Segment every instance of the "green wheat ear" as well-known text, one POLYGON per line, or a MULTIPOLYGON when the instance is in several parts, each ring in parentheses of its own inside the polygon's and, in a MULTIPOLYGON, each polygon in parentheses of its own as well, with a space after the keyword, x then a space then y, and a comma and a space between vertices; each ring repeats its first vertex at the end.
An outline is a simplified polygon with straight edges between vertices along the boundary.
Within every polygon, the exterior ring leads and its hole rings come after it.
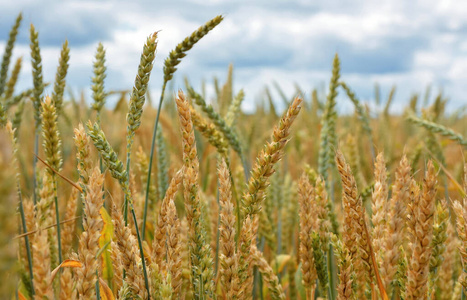
POLYGON ((52 94, 52 101, 56 109, 57 115, 59 115, 62 109, 63 103, 63 96, 66 83, 65 80, 69 66, 68 62, 70 58, 69 54, 70 50, 68 46, 68 41, 65 41, 62 47, 56 74, 53 93, 52 94))
POLYGON ((40 126, 41 120, 41 106, 42 96, 44 88, 42 70, 42 62, 38 38, 38 33, 35 29, 34 25, 31 24, 30 29, 30 37, 31 45, 30 43, 31 52, 32 72, 34 88, 33 95, 34 114, 35 122, 35 127, 37 131, 40 126))
POLYGON ((243 162, 244 160, 242 149, 239 141, 236 135, 233 131, 231 127, 229 127, 224 119, 216 112, 214 110, 212 106, 207 104, 205 100, 199 94, 195 92, 193 88, 187 84, 187 90, 190 96, 201 109, 202 111, 206 113, 208 117, 212 120, 218 129, 222 132, 226 139, 234 150, 240 157, 243 162))
POLYGON ((5 97, 3 98, 7 99, 11 98, 14 92, 14 91, 18 78, 22 65, 22 59, 21 57, 17 59, 13 69, 9 78, 6 84, 5 97))
POLYGON ((0 95, 2 95, 4 91, 7 78, 8 69, 10 64, 12 53, 18 32, 18 29, 21 23, 22 17, 22 13, 20 13, 17 17, 15 23, 12 28, 9 34, 9 36, 3 57, 0 72, 0 95))
POLYGON ((157 133, 157 160, 158 166, 157 170, 158 192, 158 198, 161 202, 167 190, 169 185, 168 179, 169 177, 169 159, 166 147, 166 144, 163 135, 163 130, 162 126, 157 133))
POLYGON ((467 146, 467 140, 460 134, 456 132, 451 129, 437 123, 436 123, 426 120, 419 118, 412 114, 408 114, 407 120, 421 127, 423 127, 432 133, 437 133, 449 139, 457 142, 461 145, 463 146, 467 146))
POLYGON ((155 57, 155 53, 157 45, 157 31, 148 37, 143 49, 140 60, 134 86, 130 97, 129 112, 127 116, 128 130, 128 146, 131 146, 131 143, 136 130, 140 127, 143 108, 145 101, 145 97, 155 57))
POLYGON ((99 43, 95 56, 95 60, 93 64, 93 68, 94 76, 92 79, 92 97, 94 101, 92 107, 97 113, 97 122, 100 123, 100 112, 105 103, 106 94, 104 90, 104 80, 106 77, 105 54, 105 50, 102 44, 103 43, 99 43))
POLYGON ((0 128, 4 128, 6 125, 8 120, 7 118, 7 114, 4 106, 1 102, 0 105, 0 128))
POLYGON ((210 31, 216 27, 224 18, 220 15, 209 21, 204 25, 200 27, 189 36, 184 39, 184 41, 177 45, 175 49, 170 52, 169 57, 165 60, 164 67, 164 82, 167 82, 171 80, 175 71, 177 70, 176 67, 180 62, 182 58, 186 56, 186 52, 190 50, 196 43, 210 31))
POLYGON ((243 102, 244 98, 244 93, 243 89, 239 91, 239 92, 235 97, 232 102, 228 109, 227 113, 225 117, 225 121, 227 125, 227 126, 232 127, 240 110, 242 102, 243 102))
POLYGON ((114 150, 110 144, 107 140, 105 135, 97 123, 92 124, 90 121, 86 125, 87 129, 87 133, 93 142, 94 145, 103 159, 112 176, 113 177, 118 180, 123 189, 128 189, 127 178, 128 176, 123 164, 114 150))
POLYGON ((320 138, 319 158, 318 167, 319 174, 323 176, 323 178, 327 183, 327 171, 330 166, 334 165, 333 154, 333 148, 335 148, 337 144, 336 129, 336 124, 337 114, 335 110, 338 84, 340 76, 340 61, 338 55, 336 54, 333 61, 333 67, 331 80, 323 117, 322 118, 322 128, 320 138))

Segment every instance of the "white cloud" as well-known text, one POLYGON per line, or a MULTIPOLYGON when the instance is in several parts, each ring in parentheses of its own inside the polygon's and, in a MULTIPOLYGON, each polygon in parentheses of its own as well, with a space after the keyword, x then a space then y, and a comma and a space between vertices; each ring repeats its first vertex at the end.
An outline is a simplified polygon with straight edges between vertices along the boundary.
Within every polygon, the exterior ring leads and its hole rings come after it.
MULTIPOLYGON (((0 20, 0 38, 5 38, 17 12, 24 10, 25 21, 21 29, 23 34, 14 56, 23 55, 23 73, 21 77, 21 87, 32 86, 27 40, 28 22, 33 22, 39 31, 42 48, 45 80, 53 80, 62 40, 66 37, 70 38, 71 54, 69 83, 76 88, 88 88, 92 72, 93 57, 98 41, 102 41, 107 51, 108 78, 107 85, 109 89, 131 89, 143 44, 150 33, 160 29, 158 49, 151 85, 155 93, 161 84, 163 61, 171 49, 186 36, 216 14, 224 14, 225 21, 191 50, 178 67, 176 88, 181 87, 183 76, 187 75, 195 86, 204 78, 210 82, 214 75, 225 78, 228 64, 233 61, 235 68, 235 89, 244 88, 248 99, 244 104, 246 109, 252 109, 257 95, 263 91, 265 85, 277 81, 290 96, 295 92, 294 83, 298 83, 308 94, 313 87, 326 85, 330 77, 332 57, 336 51, 341 55, 343 76, 362 99, 373 98, 373 83, 378 81, 386 92, 394 83, 399 87, 395 106, 404 104, 412 92, 423 92, 428 84, 444 87, 445 93, 451 96, 453 106, 459 106, 466 102, 467 58, 467 5, 459 1, 433 1, 407 2, 403 0, 370 2, 366 1, 328 1, 321 3, 306 1, 235 1, 199 0, 163 2, 144 1, 131 3, 122 1, 72 1, 62 2, 48 0, 44 6, 31 1, 0 3, 0 11, 8 12, 0 20), (51 12, 55 12, 57 18, 50 18, 51 12)), ((0 49, 4 48, 4 41, 0 41, 0 49)), ((212 82, 208 87, 212 90, 212 82)))

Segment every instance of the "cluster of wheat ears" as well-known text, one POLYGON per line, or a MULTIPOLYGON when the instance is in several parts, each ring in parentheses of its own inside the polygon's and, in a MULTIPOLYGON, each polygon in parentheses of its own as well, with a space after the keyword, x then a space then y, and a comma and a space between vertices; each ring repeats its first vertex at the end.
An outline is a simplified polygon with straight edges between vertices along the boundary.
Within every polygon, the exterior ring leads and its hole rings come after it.
POLYGON ((231 66, 225 84, 214 81, 216 93, 211 104, 207 104, 204 85, 199 93, 186 80, 184 89, 164 95, 178 65, 189 50, 224 19, 219 15, 196 30, 171 51, 163 66, 163 85, 157 109, 144 103, 151 102, 148 85, 157 49, 157 32, 149 36, 144 44, 133 88, 129 91, 107 91, 104 84, 107 72, 105 50, 102 44, 98 45, 93 66, 92 103, 64 93, 70 53, 67 41, 63 45, 55 78, 49 96, 45 92, 38 32, 31 24, 30 40, 33 86, 19 93, 15 88, 22 65, 20 57, 9 71, 13 48, 22 18, 20 13, 9 35, 0 71, 0 251, 0 295, 3 299, 191 299, 464 299, 467 286, 467 169, 463 164, 465 117, 463 109, 449 113, 444 110, 448 100, 441 93, 432 100, 428 89, 423 100, 414 94, 402 115, 390 114, 390 106, 396 90, 392 89, 386 102, 382 103, 377 85, 372 109, 360 101, 341 77, 339 57, 335 55, 328 92, 313 90, 308 97, 297 85, 296 95, 289 97, 275 84, 286 110, 279 117, 270 89, 266 89, 253 114, 242 113, 240 107, 245 96, 242 90, 233 92, 231 66), (355 114, 338 115, 335 108, 339 91, 355 106, 355 114), (104 103, 110 95, 121 96, 114 110, 104 103))

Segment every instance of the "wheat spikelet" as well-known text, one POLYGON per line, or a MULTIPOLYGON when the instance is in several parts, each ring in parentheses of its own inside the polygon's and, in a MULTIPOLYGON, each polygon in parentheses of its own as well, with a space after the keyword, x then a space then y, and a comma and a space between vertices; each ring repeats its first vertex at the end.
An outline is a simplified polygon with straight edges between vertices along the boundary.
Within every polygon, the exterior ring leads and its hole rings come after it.
POLYGON ((248 299, 251 297, 251 293, 253 280, 253 271, 252 264, 251 249, 254 245, 256 238, 256 232, 257 228, 258 218, 254 216, 253 217, 247 216, 243 222, 241 231, 238 239, 237 254, 237 271, 239 284, 239 299, 248 299))
POLYGON ((104 180, 104 175, 100 173, 99 168, 95 167, 92 173, 87 188, 87 194, 84 203, 84 212, 83 225, 84 231, 81 235, 79 241, 79 258, 83 265, 84 266, 76 271, 78 280, 77 290, 80 297, 87 298, 91 298, 95 297, 95 284, 98 279, 96 276, 96 270, 98 270, 98 260, 96 257, 99 251, 99 246, 98 242, 103 225, 102 219, 100 215, 100 210, 103 204, 103 192, 102 188, 104 180))
POLYGON ((453 272, 454 274, 453 266, 458 263, 457 250, 459 245, 459 241, 456 235, 455 228, 449 220, 447 223, 447 230, 446 248, 444 258, 439 270, 439 276, 437 280, 436 285, 439 291, 439 295, 436 295, 442 300, 450 300, 453 293, 454 287, 453 272))
MULTIPOLYGON (((26 222, 26 226, 29 232, 36 230, 35 211, 34 203, 33 203, 31 199, 27 198, 25 198, 23 202, 25 218, 26 222)), ((34 235, 30 235, 29 238, 30 242, 32 243, 34 239, 34 235)))
POLYGON ((124 224, 123 215, 113 204, 112 209, 112 216, 115 233, 116 243, 113 247, 117 246, 121 254, 121 259, 123 270, 125 270, 126 276, 125 282, 127 283, 132 291, 144 299, 147 297, 147 291, 145 287, 145 282, 142 269, 140 265, 141 257, 139 256, 137 242, 129 227, 124 224))
POLYGON ((78 173, 80 177, 80 183, 82 187, 85 193, 87 183, 88 184, 92 169, 92 163, 90 155, 90 142, 89 138, 86 134, 85 130, 82 124, 80 123, 77 128, 74 129, 74 140, 77 150, 77 167, 78 173))
POLYGON ((52 102, 56 109, 58 116, 62 110, 63 102, 63 95, 65 87, 66 81, 65 83, 65 78, 67 74, 68 68, 69 67, 68 62, 70 58, 69 52, 70 50, 68 46, 68 41, 65 41, 62 47, 61 53, 60 54, 59 65, 57 69, 54 85, 54 89, 52 93, 52 102))
MULTIPOLYGON (((169 185, 168 178, 169 178, 168 173, 169 165, 170 163, 166 147, 166 144, 163 135, 163 127, 161 126, 160 130, 156 133, 157 143, 157 178, 158 190, 157 188, 158 199, 161 200, 163 199, 165 195, 169 185)), ((149 166, 148 169, 149 171, 149 166)))
MULTIPOLYGON (((61 170, 62 162, 61 149, 61 142, 60 135, 58 130, 57 121, 57 116, 56 109, 50 97, 46 97, 44 102, 42 104, 42 112, 41 116, 42 122, 42 131, 44 139, 44 151, 46 155, 46 161, 54 170, 59 171, 61 170)), ((50 174, 54 175, 53 170, 47 169, 50 174)))
POLYGON ((383 264, 384 252, 386 251, 384 242, 387 235, 387 223, 386 219, 388 206, 387 202, 388 196, 388 191, 386 170, 386 166, 383 153, 382 152, 377 155, 374 172, 375 182, 374 190, 372 196, 372 222, 373 226, 372 237, 377 262, 379 267, 383 264))
POLYGON ((38 33, 35 29, 31 23, 30 30, 30 35, 31 45, 30 43, 31 53, 32 71, 34 88, 33 93, 34 114, 35 122, 35 126, 36 132, 40 126, 41 122, 41 108, 42 96, 44 88, 42 73, 42 61, 41 57, 39 44, 38 39, 38 33))
POLYGON ((216 147, 219 153, 220 154, 225 157, 227 156, 227 150, 228 148, 226 144, 222 135, 221 134, 212 123, 208 123, 197 111, 190 106, 190 110, 192 118, 193 124, 202 135, 206 137, 209 141, 209 143, 216 147))
POLYGON ((11 98, 14 92, 15 88, 22 65, 22 59, 21 57, 17 59, 9 79, 6 84, 5 97, 3 98, 7 99, 11 98))
POLYGON ((74 283, 72 275, 72 269, 70 268, 65 268, 62 273, 60 277, 60 290, 59 299, 77 299, 76 295, 76 291, 74 288, 74 283))
POLYGON ((444 201, 440 201, 436 206, 435 211, 433 229, 433 237, 431 245, 432 251, 429 270, 430 270, 429 282, 430 290, 433 289, 436 282, 438 278, 439 273, 439 269, 444 259, 444 253, 446 249, 447 232, 447 228, 449 220, 449 212, 447 208, 447 203, 444 201))
POLYGON ((50 252, 48 243, 47 232, 43 230, 36 233, 35 239, 32 245, 32 249, 34 260, 33 268, 34 276, 35 299, 52 299, 53 297, 52 285, 50 283, 51 262, 50 261, 50 252))
MULTIPOLYGON (((73 219, 73 221, 66 222, 63 226, 62 235, 62 247, 64 253, 68 253, 72 248, 72 246, 76 229, 76 223, 73 219)), ((73 189, 67 203, 64 221, 65 220, 72 220, 76 215, 78 204, 79 193, 77 189, 73 189)))
POLYGON ((272 136, 272 141, 266 144, 264 148, 257 158, 257 160, 251 172, 251 176, 247 186, 247 191, 242 198, 242 206, 244 213, 248 215, 257 214, 261 207, 261 203, 264 198, 264 191, 267 186, 267 180, 274 172, 273 165, 279 161, 282 155, 282 152, 288 140, 289 130, 300 110, 300 105, 303 100, 297 96, 294 100, 280 121, 278 126, 275 127, 272 136))
POLYGON ((206 113, 208 117, 212 120, 217 127, 222 133, 227 141, 235 152, 237 152, 241 159, 243 159, 243 151, 237 136, 233 131, 231 127, 229 127, 225 121, 218 113, 214 111, 213 107, 211 105, 207 105, 204 99, 189 86, 187 86, 187 90, 190 96, 201 109, 202 111, 206 113))
POLYGON ((299 235, 300 239, 299 254, 301 263, 302 277, 302 282, 306 290, 307 299, 311 299, 311 295, 314 293, 315 283, 317 276, 314 262, 311 232, 317 229, 318 225, 316 206, 314 199, 314 191, 307 177, 304 172, 300 179, 298 187, 299 203, 300 208, 299 212, 300 220, 300 230, 299 235))
POLYGON ((181 224, 178 218, 174 201, 170 198, 168 205, 166 218, 167 220, 167 268, 169 272, 170 276, 170 282, 167 280, 166 282, 171 285, 172 298, 177 299, 180 297, 182 285, 182 246, 181 241, 179 237, 181 233, 181 224))
POLYGON ((93 64, 93 70, 94 76, 92 79, 92 85, 91 89, 93 93, 92 92, 92 97, 94 101, 91 107, 96 111, 97 117, 97 122, 100 123, 100 113, 103 106, 104 106, 107 93, 104 90, 104 81, 106 77, 105 54, 105 50, 102 44, 103 43, 99 43, 95 55, 95 60, 93 64))
POLYGON ((322 250, 322 247, 319 234, 316 232, 311 232, 312 246, 313 250, 313 254, 316 272, 318 276, 319 282, 320 290, 323 295, 326 295, 328 288, 329 283, 326 259, 325 255, 322 250))
POLYGON ((318 177, 315 182, 314 193, 314 199, 316 203, 316 207, 318 222, 318 226, 316 230, 319 234, 321 241, 322 250, 326 253, 329 249, 330 234, 332 230, 332 225, 330 219, 332 219, 332 204, 328 197, 327 192, 325 188, 325 184, 321 177, 318 177))
POLYGON ((349 250, 346 247, 338 238, 334 233, 331 238, 333 246, 334 246, 337 259, 337 263, 339 270, 338 277, 339 275, 339 283, 337 287, 337 300, 351 300, 355 299, 355 293, 354 289, 355 281, 355 273, 353 267, 352 261, 349 250))
MULTIPOLYGON (((19 134, 19 129, 22 121, 22 117, 24 110, 25 105, 25 101, 20 101, 17 108, 11 121, 12 123, 12 125, 15 131, 14 136, 15 134, 15 138, 18 138, 19 134)), ((0 123, 2 122, 1 120, 0 123)))
POLYGON ((189 227, 188 222, 186 218, 181 220, 181 230, 180 239, 181 249, 182 271, 183 275, 182 286, 184 296, 189 299, 193 298, 193 293, 191 281, 190 257, 189 242, 189 227))
POLYGON ((130 97, 129 108, 129 112, 127 115, 128 130, 127 139, 127 147, 130 149, 135 132, 141 124, 141 119, 143 108, 145 101, 145 96, 153 65, 157 43, 156 41, 157 37, 157 31, 148 37, 143 49, 140 60, 134 86, 130 97))
POLYGON ((436 187, 437 181, 433 164, 430 160, 427 165, 427 169, 424 181, 423 190, 419 198, 414 204, 414 217, 415 229, 411 245, 411 249, 412 253, 409 261, 408 270, 407 293, 407 299, 426 299, 428 291, 428 280, 430 256, 432 251, 431 246, 433 230, 433 217, 435 205, 436 187))
POLYGON ((357 273, 358 289, 358 297, 363 297, 367 283, 371 284, 373 273, 370 260, 369 246, 368 245, 369 241, 364 230, 365 214, 361 198, 358 195, 355 179, 351 172, 350 167, 346 162, 342 153, 338 150, 336 154, 336 162, 342 181, 343 191, 342 200, 345 214, 343 240, 350 253, 357 273))
POLYGON ((16 38, 18 34, 18 30, 22 20, 22 13, 20 13, 17 17, 15 23, 11 29, 10 31, 8 40, 6 44, 5 50, 2 61, 0 72, 0 95, 2 95, 4 91, 7 77, 8 70, 15 42, 16 42, 16 38))
POLYGON ((185 205, 187 220, 189 224, 190 231, 189 231, 192 278, 195 295, 199 297, 204 297, 213 293, 213 279, 211 251, 210 247, 206 240, 206 228, 202 228, 203 220, 201 212, 201 206, 198 189, 199 165, 197 156, 195 139, 189 104, 183 92, 179 91, 176 101, 183 140, 183 157, 185 170, 183 178, 185 205))
POLYGON ((175 49, 170 52, 169 57, 165 60, 164 65, 164 84, 172 79, 173 75, 176 70, 176 66, 180 63, 181 59, 186 56, 186 52, 190 50, 198 41, 213 29, 223 20, 223 16, 217 16, 209 21, 204 25, 200 27, 189 36, 185 38, 182 42, 177 45, 175 49))
POLYGON ((168 223, 167 216, 168 211, 170 203, 174 201, 175 195, 178 190, 183 178, 183 171, 180 169, 172 179, 170 183, 165 196, 162 201, 158 216, 157 221, 155 225, 153 245, 152 254, 152 258, 154 262, 158 264, 160 271, 165 270, 165 265, 162 263, 166 253, 165 248, 168 223))
POLYGON ((463 146, 467 146, 467 140, 460 134, 456 132, 451 129, 444 126, 431 121, 418 118, 417 117, 413 115, 409 115, 406 119, 417 125, 425 128, 432 133, 438 133, 443 136, 447 137, 449 139, 457 142, 461 145, 463 146))
POLYGON ((227 125, 227 126, 232 127, 240 110, 242 102, 243 102, 245 96, 243 90, 240 90, 231 103, 225 116, 225 121, 227 125))
POLYGON ((117 291, 121 289, 123 282, 123 269, 122 254, 116 242, 112 241, 111 244, 111 252, 110 250, 112 264, 113 268, 113 276, 112 281, 113 285, 117 291))
POLYGON ((264 279, 269 288, 269 291, 271 295, 271 298, 276 300, 278 299, 285 300, 286 298, 281 285, 277 276, 260 251, 255 246, 251 246, 251 251, 252 259, 254 263, 258 268, 264 279))
POLYGON ((238 298, 238 284, 236 260, 236 246, 235 241, 236 229, 236 219, 234 209, 234 205, 232 201, 231 186, 229 171, 227 166, 225 160, 221 160, 218 170, 219 182, 219 201, 221 210, 220 213, 220 226, 219 230, 220 236, 220 265, 219 274, 221 274, 222 288, 226 295, 230 299, 234 299, 238 298))
POLYGON ((397 268, 400 255, 399 250, 399 246, 403 244, 406 237, 406 207, 409 201, 409 189, 411 181, 410 175, 411 173, 411 167, 405 155, 404 155, 401 160, 395 175, 395 182, 392 188, 392 196, 389 203, 387 223, 387 234, 384 242, 386 251, 383 262, 385 262, 381 267, 380 272, 386 290, 390 290, 390 285, 394 278, 397 268))
POLYGON ((336 52, 333 62, 333 67, 331 81, 329 87, 329 91, 323 116, 321 122, 322 128, 320 134, 319 160, 318 165, 318 171, 321 176, 323 176, 324 181, 327 181, 327 171, 330 166, 334 165, 332 152, 333 148, 337 146, 337 139, 335 130, 337 114, 335 110, 338 84, 340 76, 340 61, 336 52))

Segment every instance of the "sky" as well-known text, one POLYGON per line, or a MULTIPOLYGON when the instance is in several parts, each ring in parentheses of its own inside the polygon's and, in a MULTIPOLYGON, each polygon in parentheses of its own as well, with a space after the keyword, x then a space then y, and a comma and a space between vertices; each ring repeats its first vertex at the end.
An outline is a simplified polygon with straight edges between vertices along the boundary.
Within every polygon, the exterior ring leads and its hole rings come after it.
MULTIPOLYGON (((32 87, 29 46, 29 24, 34 24, 39 34, 45 81, 53 82, 62 43, 68 39, 71 50, 70 68, 67 79, 68 86, 77 93, 84 90, 89 94, 93 60, 97 44, 102 41, 107 53, 107 90, 130 90, 133 84, 142 48, 147 37, 154 31, 160 31, 155 64, 150 83, 150 89, 154 96, 159 94, 163 76, 163 62, 171 49, 202 24, 219 14, 224 16, 224 21, 192 49, 179 65, 173 89, 183 88, 183 79, 186 75, 194 87, 199 88, 203 79, 207 82, 208 95, 213 96, 213 79, 215 75, 224 82, 229 64, 234 65, 234 92, 243 87, 246 96, 242 108, 252 111, 267 85, 273 90, 276 104, 282 103, 272 84, 277 81, 288 96, 293 96, 297 83, 308 97, 314 87, 325 93, 331 74, 333 56, 338 53, 341 59, 342 80, 346 81, 363 101, 374 102, 374 83, 380 84, 382 98, 386 98, 393 84, 397 86, 393 109, 397 111, 406 104, 413 93, 423 93, 430 85, 432 98, 441 91, 450 99, 449 106, 455 108, 467 105, 467 2, 443 0, 407 1, 400 0, 364 1, 308 1, 302 0, 280 1, 262 0, 248 1, 234 0, 110 1, 64 1, 0 0, 0 52, 4 49, 8 33, 18 13, 23 12, 23 21, 13 57, 23 56, 23 69, 19 81, 20 88, 32 87)), ((350 108, 348 101, 341 94, 339 101, 343 108, 350 108)))

